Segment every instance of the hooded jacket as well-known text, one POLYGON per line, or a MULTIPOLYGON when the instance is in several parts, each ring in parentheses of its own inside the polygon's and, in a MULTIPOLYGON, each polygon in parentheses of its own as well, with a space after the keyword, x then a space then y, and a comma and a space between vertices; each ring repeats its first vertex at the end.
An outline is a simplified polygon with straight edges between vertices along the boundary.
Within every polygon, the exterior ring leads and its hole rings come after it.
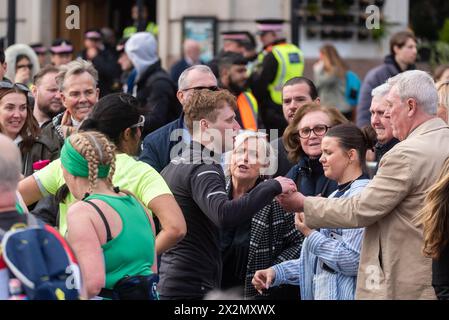
POLYGON ((157 44, 153 35, 146 32, 140 32, 133 35, 127 42, 125 46, 125 51, 137 72, 135 83, 137 84, 137 93, 136 97, 141 104, 145 118, 145 124, 143 134, 144 136, 165 125, 177 119, 181 113, 182 108, 176 96, 176 86, 166 71, 162 69, 160 60, 157 54, 157 44))
POLYGON ((31 74, 31 82, 35 75, 39 72, 40 68, 38 57, 31 47, 25 44, 15 44, 8 47, 5 51, 5 61, 8 67, 5 76, 7 78, 12 82, 15 82, 16 64, 16 60, 17 56, 22 55, 26 55, 30 61, 33 66, 31 74))

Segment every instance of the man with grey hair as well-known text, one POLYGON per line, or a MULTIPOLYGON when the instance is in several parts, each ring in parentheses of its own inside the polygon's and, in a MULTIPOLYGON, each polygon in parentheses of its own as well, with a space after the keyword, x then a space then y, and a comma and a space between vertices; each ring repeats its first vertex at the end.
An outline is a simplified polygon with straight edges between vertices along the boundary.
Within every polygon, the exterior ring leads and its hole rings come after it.
POLYGON ((377 142, 375 146, 375 161, 377 164, 374 170, 374 175, 377 171, 378 165, 383 155, 396 145, 400 141, 394 137, 392 133, 392 128, 389 119, 383 116, 385 112, 386 108, 386 97, 391 87, 386 83, 379 86, 372 90, 372 99, 370 108, 371 118, 371 127, 376 131, 377 142))
MULTIPOLYGON (((185 124, 184 111, 178 119, 162 127, 148 135, 143 142, 143 149, 140 160, 149 164, 160 173, 171 161, 170 156, 172 148, 176 145, 180 146, 179 153, 182 151, 182 146, 190 145, 191 137, 185 124)), ((208 66, 202 65, 195 65, 188 68, 182 72, 178 80, 178 86, 177 97, 183 108, 194 90, 203 89, 208 89, 213 91, 218 90, 217 84, 217 80, 212 71, 208 66)))
POLYGON ((426 72, 415 70, 402 73, 388 80, 390 88, 386 98, 387 106, 384 116, 390 120, 394 137, 401 141, 382 158, 376 175, 360 194, 352 198, 342 199, 330 199, 315 197, 305 197, 299 193, 283 196, 279 200, 286 211, 303 211, 301 222, 312 228, 354 228, 365 227, 365 231, 357 278, 356 299, 435 299, 435 293, 431 283, 432 267, 432 260, 422 255, 421 251, 423 244, 422 226, 415 223, 429 187, 435 183, 444 162, 449 156, 449 149, 440 146, 446 146, 449 141, 449 126, 436 116, 438 97, 433 80, 426 72))
MULTIPOLYGON (((21 160, 20 151, 13 141, 4 135, 0 133, 0 150, 3 150, 0 154, 0 228, 3 230, 9 230, 15 223, 26 223, 26 216, 18 213, 16 209, 16 195, 18 183, 20 178, 21 167, 21 160)), ((8 270, 0 252, 0 300, 8 299, 9 295, 8 284, 9 277, 8 270)))
POLYGON ((90 62, 80 59, 78 59, 60 67, 60 71, 56 77, 56 81, 60 92, 62 104, 64 105, 66 111, 59 114, 52 119, 52 124, 45 127, 42 131, 42 135, 46 135, 51 139, 58 138, 62 147, 65 138, 73 132, 90 113, 93 107, 98 100, 99 96, 99 89, 97 88, 98 80, 98 72, 90 62))

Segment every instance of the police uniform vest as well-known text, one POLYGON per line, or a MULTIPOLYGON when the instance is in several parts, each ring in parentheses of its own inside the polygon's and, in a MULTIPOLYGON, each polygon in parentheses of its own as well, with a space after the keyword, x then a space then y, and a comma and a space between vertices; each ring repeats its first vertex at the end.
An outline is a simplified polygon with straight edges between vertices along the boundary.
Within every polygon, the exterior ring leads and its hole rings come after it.
POLYGON ((304 60, 302 51, 295 45, 287 43, 281 43, 283 44, 274 45, 271 49, 271 51, 278 64, 276 75, 272 83, 269 84, 268 89, 271 98, 274 103, 281 105, 282 103, 282 87, 286 81, 294 77, 302 76, 304 69, 304 60))
MULTIPOLYGON (((132 36, 133 34, 137 33, 137 27, 135 26, 128 26, 130 27, 126 27, 123 32, 123 38, 128 38, 132 36)), ((158 26, 157 24, 153 22, 149 22, 147 25, 146 30, 144 31, 152 33, 155 36, 157 36, 158 32, 158 26)))

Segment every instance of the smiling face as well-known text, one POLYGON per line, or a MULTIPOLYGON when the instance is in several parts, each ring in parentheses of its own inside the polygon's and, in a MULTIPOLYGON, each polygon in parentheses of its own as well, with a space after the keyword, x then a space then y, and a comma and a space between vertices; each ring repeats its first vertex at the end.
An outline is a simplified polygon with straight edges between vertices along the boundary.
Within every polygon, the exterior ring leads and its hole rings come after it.
POLYGON ((27 114, 27 99, 24 93, 11 92, 11 93, 5 95, 0 101, 0 126, 1 132, 9 137, 14 140, 18 136, 24 125, 26 120, 27 114))
POLYGON ((63 90, 61 93, 61 97, 64 105, 76 121, 83 121, 90 113, 94 105, 98 101, 99 91, 96 87, 94 78, 88 72, 82 72, 84 73, 71 75, 64 81, 63 90))
POLYGON ((371 125, 375 131, 377 139, 379 143, 384 144, 390 141, 393 137, 392 129, 391 127, 390 120, 384 117, 384 115, 386 108, 386 97, 379 98, 373 98, 370 109, 371 115, 371 125))
MULTIPOLYGON (((298 130, 298 134, 301 130, 308 129, 313 129, 317 127, 324 126, 331 127, 331 120, 325 112, 321 111, 315 111, 306 114, 301 120, 298 124, 297 128, 298 130)), ((318 135, 312 130, 308 138, 299 138, 301 145, 302 149, 307 156, 312 159, 318 158, 321 154, 321 143, 323 136, 318 135)))

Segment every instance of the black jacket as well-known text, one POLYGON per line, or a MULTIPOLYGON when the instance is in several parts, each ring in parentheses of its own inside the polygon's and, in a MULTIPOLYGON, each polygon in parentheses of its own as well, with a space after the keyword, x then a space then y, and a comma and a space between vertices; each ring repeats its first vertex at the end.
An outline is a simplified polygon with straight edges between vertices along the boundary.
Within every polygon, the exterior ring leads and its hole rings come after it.
POLYGON ((434 259, 432 265, 432 284, 434 288, 436 295, 439 300, 449 300, 449 245, 446 245, 445 249, 442 252, 439 259, 434 259))
POLYGON ((173 193, 178 204, 181 208, 187 224, 187 233, 183 240, 162 255, 160 270, 160 279, 158 287, 161 297, 200 299, 209 291, 215 288, 220 288, 222 265, 219 237, 219 228, 233 227, 248 219, 272 201, 275 196, 279 195, 282 191, 280 184, 275 180, 268 180, 259 184, 249 193, 237 200, 230 201, 227 195, 223 170, 220 164, 220 155, 214 155, 197 142, 192 142, 189 149, 184 152, 181 157, 174 159, 161 173, 173 193))
POLYGON ((162 69, 160 61, 157 61, 146 70, 139 79, 137 83, 137 98, 141 104, 145 118, 145 125, 143 135, 144 136, 169 123, 177 119, 181 113, 182 107, 176 96, 176 86, 166 71, 162 69))
MULTIPOLYGON (((357 115, 356 124, 360 129, 366 125, 370 125, 370 108, 372 97, 372 90, 383 83, 390 78, 402 72, 399 66, 395 60, 393 55, 389 55, 385 57, 383 64, 372 69, 368 72, 364 79, 361 87, 360 92, 356 115, 357 115)), ((415 65, 409 65, 406 70, 415 70, 415 65)))

